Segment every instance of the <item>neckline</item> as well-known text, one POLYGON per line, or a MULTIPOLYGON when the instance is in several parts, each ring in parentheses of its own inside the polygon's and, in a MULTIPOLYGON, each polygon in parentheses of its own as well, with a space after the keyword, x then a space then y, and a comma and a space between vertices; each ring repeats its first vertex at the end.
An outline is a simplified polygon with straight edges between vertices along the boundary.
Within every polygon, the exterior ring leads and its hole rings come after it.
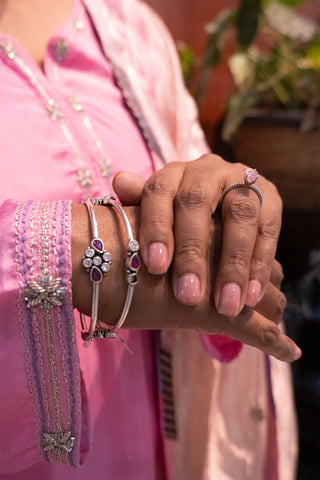
POLYGON ((69 17, 66 21, 56 28, 54 32, 49 38, 46 47, 42 65, 39 64, 26 49, 17 37, 9 33, 4 33, 0 31, 0 41, 4 40, 11 43, 18 53, 28 65, 32 66, 33 70, 39 71, 41 75, 47 78, 48 64, 52 59, 52 50, 56 41, 61 38, 67 38, 70 36, 70 32, 75 28, 75 23, 80 15, 81 7, 85 12, 85 6, 81 0, 73 0, 73 5, 69 17))

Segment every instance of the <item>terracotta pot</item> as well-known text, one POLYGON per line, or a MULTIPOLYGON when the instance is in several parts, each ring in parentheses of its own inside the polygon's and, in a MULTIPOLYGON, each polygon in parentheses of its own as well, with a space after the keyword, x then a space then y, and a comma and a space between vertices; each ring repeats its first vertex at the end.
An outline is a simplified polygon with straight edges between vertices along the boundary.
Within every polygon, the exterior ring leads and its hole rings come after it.
POLYGON ((235 135, 234 142, 234 160, 256 168, 261 173, 276 184, 283 199, 285 208, 303 210, 318 210, 320 206, 319 198, 320 188, 320 127, 308 132, 302 132, 300 128, 301 116, 300 112, 282 111, 271 111, 257 110, 247 116, 235 135))

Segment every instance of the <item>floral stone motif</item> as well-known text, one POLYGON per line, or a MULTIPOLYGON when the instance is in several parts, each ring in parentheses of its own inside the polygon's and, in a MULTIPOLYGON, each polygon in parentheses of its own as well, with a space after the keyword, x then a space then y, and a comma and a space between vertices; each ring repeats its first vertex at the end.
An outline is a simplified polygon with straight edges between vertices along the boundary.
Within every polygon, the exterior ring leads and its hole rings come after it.
POLYGON ((139 247, 139 243, 135 240, 131 240, 129 243, 129 247, 128 256, 126 261, 127 273, 127 281, 130 285, 135 286, 138 282, 138 271, 141 265, 140 259, 138 255, 139 247))
POLYGON ((109 270, 111 266, 111 254, 104 249, 104 245, 103 241, 99 238, 94 238, 91 242, 90 247, 88 247, 83 258, 82 263, 87 270, 90 274, 90 278, 92 282, 96 283, 100 283, 105 275, 109 270))

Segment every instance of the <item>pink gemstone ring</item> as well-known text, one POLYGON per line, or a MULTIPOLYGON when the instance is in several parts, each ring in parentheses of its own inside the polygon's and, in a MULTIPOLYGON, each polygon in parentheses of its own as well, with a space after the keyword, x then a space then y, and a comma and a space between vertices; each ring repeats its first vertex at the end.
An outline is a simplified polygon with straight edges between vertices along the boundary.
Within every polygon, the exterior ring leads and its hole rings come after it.
POLYGON ((263 203, 263 195, 260 189, 255 185, 254 184, 257 180, 259 176, 259 175, 256 169, 246 168, 244 170, 244 182, 240 182, 236 183, 230 185, 224 189, 221 195, 220 201, 220 205, 222 205, 222 203, 226 195, 232 190, 237 188, 244 187, 253 190, 257 195, 259 199, 260 203, 260 208, 262 207, 263 203))

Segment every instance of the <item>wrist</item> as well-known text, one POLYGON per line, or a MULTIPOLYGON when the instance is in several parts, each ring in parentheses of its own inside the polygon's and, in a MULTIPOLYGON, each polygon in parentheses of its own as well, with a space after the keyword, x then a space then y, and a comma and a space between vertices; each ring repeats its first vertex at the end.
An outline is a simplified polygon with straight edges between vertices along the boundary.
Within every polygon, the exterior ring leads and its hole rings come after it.
MULTIPOLYGON (((98 318, 104 322, 111 325, 117 320, 126 296, 128 285, 126 279, 126 259, 128 254, 127 245, 127 232, 113 207, 93 206, 98 226, 99 236, 102 240, 106 249, 112 253, 111 267, 105 277, 99 285, 99 295, 98 318)), ((93 284, 88 273, 82 263, 83 256, 93 237, 88 213, 86 205, 72 204, 72 277, 73 305, 82 313, 91 317, 93 284)), ((124 207, 135 236, 137 234, 139 219, 139 207, 124 207)))

